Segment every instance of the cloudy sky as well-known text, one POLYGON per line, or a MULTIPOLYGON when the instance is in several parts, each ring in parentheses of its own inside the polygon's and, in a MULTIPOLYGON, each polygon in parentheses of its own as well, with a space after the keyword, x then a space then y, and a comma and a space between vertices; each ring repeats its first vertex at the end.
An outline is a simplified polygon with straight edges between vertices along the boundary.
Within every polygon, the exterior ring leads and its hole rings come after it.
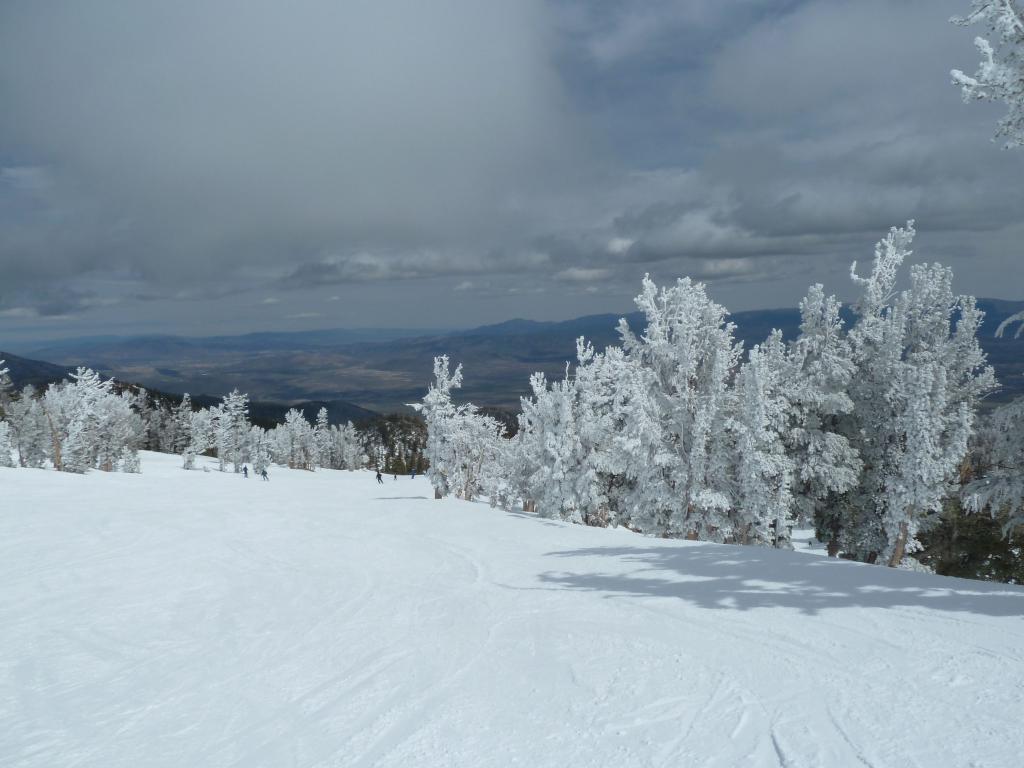
POLYGON ((962 102, 948 70, 975 68, 974 31, 950 25, 949 16, 967 11, 969 0, 434 0, 377 0, 89 1, 5 0, 0 6, 0 341, 100 333, 164 332, 198 334, 356 326, 463 327, 521 316, 548 320, 628 308, 645 271, 660 281, 687 274, 709 282, 713 296, 733 310, 794 305, 811 281, 849 298, 849 262, 870 260, 873 243, 892 225, 917 219, 917 258, 953 265, 961 292, 1024 299, 1024 151, 1003 151, 991 139, 1001 108, 962 102))

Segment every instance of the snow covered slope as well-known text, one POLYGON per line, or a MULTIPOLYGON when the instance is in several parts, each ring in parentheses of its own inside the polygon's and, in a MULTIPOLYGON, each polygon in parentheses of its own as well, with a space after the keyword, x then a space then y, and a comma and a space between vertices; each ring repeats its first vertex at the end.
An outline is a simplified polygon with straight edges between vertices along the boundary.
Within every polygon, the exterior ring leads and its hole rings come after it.
POLYGON ((144 453, 142 476, 0 469, 0 766, 475 766, 799 766, 837 768, 848 766, 1020 766, 1024 747, 1024 589, 940 578, 776 551, 647 539, 625 532, 576 527, 453 500, 435 501, 423 479, 374 482, 373 473, 271 471, 271 481, 181 470, 177 458, 144 453))

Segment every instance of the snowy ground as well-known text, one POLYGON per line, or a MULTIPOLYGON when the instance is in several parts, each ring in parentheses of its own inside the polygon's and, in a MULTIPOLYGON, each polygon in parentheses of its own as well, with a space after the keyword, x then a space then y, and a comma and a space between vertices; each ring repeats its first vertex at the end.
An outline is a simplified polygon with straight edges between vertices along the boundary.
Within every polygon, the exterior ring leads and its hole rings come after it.
POLYGON ((1020 766, 1024 748, 1024 589, 947 579, 775 551, 646 539, 626 532, 575 527, 452 500, 435 501, 423 479, 375 482, 372 473, 272 471, 270 483, 217 473, 183 472, 175 458, 144 453, 142 476, 0 470, 0 766, 476 766, 771 766, 829 768, 849 766, 1020 766))

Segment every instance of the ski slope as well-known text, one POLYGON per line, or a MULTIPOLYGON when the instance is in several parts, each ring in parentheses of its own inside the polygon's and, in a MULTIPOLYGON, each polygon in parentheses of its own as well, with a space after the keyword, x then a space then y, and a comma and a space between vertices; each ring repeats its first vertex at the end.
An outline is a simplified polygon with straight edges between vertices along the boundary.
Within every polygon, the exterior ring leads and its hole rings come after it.
POLYGON ((623 531, 583 528, 454 500, 435 501, 426 480, 403 477, 378 486, 372 473, 271 471, 270 483, 231 474, 181 470, 179 458, 143 453, 143 475, 74 474, 0 468, 0 766, 17 767, 284 766, 552 766, 1017 767, 1024 751, 1024 589, 884 569, 787 552, 650 539, 623 531))

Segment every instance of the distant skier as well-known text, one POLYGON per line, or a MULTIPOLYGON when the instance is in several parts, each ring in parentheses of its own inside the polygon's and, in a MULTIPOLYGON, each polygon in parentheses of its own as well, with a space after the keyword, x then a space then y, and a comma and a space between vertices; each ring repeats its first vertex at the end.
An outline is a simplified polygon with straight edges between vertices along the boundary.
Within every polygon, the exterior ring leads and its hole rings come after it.
POLYGON ((416 470, 414 467, 411 472, 411 479, 413 479, 414 480, 416 476, 416 470))
POLYGON ((247 479, 248 477, 248 470, 247 466, 244 465, 242 469, 242 473, 244 478, 247 479))
POLYGON ((265 481, 269 481, 268 473, 267 472, 265 468, 261 470, 260 474, 261 478, 265 481))
POLYGON ((383 484, 382 473, 378 470, 376 473, 376 480, 379 484, 383 484))
POLYGON ((397 481, 398 477, 396 472, 394 475, 394 481, 397 481))

